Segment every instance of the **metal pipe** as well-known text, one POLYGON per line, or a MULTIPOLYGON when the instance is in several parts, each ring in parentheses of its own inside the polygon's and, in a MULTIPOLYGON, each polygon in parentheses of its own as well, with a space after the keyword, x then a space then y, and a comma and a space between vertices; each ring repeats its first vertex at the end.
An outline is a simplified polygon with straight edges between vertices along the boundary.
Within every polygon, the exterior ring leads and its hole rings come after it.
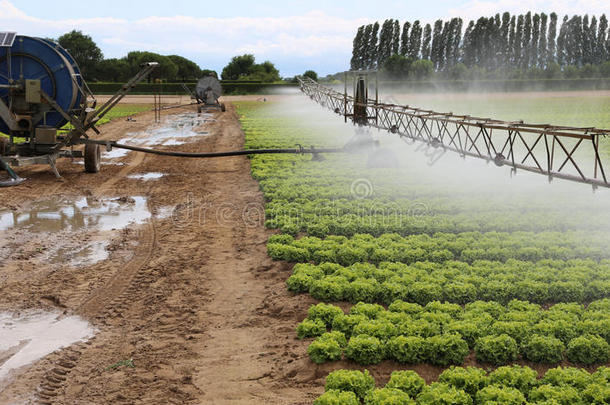
POLYGON ((115 148, 123 149, 152 154, 166 156, 193 158, 211 158, 250 155, 267 154, 313 154, 315 155, 323 153, 347 153, 343 148, 317 148, 313 147, 307 148, 300 147, 294 148, 255 149, 217 152, 193 153, 173 151, 166 151, 129 145, 121 144, 114 141, 108 141, 87 139, 83 139, 81 143, 93 143, 105 146, 110 149, 115 148))

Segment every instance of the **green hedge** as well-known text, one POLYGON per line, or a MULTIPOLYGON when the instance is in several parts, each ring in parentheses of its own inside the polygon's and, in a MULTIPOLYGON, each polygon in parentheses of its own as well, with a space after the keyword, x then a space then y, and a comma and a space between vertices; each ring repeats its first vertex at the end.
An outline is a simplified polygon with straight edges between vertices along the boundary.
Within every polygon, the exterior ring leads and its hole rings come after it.
MULTIPOLYGON (((228 95, 235 94, 270 94, 277 93, 279 90, 297 86, 293 84, 275 83, 247 82, 226 82, 222 81, 223 93, 228 95)), ((129 94, 142 95, 150 95, 154 94, 171 95, 187 95, 181 83, 139 83, 129 94)), ((97 83, 88 83, 92 92, 97 95, 101 95, 114 94, 122 88, 123 83, 113 83, 99 82, 97 83)), ((197 83, 185 83, 189 88, 193 89, 197 83)))
MULTIPOLYGON (((444 90, 449 91, 470 91, 474 90, 489 91, 550 91, 573 90, 610 90, 610 79, 603 79, 593 78, 591 79, 533 79, 511 80, 483 80, 471 81, 465 80, 449 81, 445 80, 433 81, 380 81, 380 87, 390 87, 397 91, 413 91, 424 92, 444 90)), ((244 82, 228 81, 221 81, 224 94, 231 95, 256 94, 271 94, 278 93, 283 89, 299 87, 293 83, 266 83, 251 81, 244 82)), ((181 83, 139 83, 129 94, 144 95, 158 94, 167 95, 186 95, 181 83)), ((94 94, 100 95, 113 94, 120 90, 123 83, 92 82, 88 84, 94 94)), ((186 83, 191 89, 195 87, 196 82, 186 83)), ((343 85, 337 87, 338 91, 343 91, 343 85)))
MULTIPOLYGON (((424 81, 412 81, 408 80, 398 81, 380 81, 379 87, 384 88, 391 88, 394 92, 405 91, 427 92, 446 91, 471 91, 475 90, 486 91, 556 91, 579 90, 606 90, 610 89, 610 79, 596 78, 590 78, 588 79, 529 79, 507 80, 498 79, 494 80, 446 80, 424 81)), ((343 92, 343 85, 335 87, 338 91, 343 92)))

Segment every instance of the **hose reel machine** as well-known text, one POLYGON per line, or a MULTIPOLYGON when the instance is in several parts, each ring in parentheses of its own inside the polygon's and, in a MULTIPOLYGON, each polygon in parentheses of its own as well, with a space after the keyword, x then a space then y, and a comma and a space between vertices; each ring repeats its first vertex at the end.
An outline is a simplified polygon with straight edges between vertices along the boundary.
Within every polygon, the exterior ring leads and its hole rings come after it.
POLYGON ((222 88, 220 83, 216 77, 212 76, 207 76, 200 79, 197 84, 195 90, 195 95, 198 105, 198 112, 207 111, 211 109, 219 110, 223 112, 226 110, 225 104, 219 102, 219 99, 222 94, 222 88))
POLYGON ((14 185, 24 181, 10 168, 35 164, 49 164, 59 178, 55 163, 58 157, 84 158, 86 172, 95 173, 100 170, 101 145, 90 141, 87 131, 99 132, 95 125, 107 113, 139 82, 143 79, 156 67, 157 63, 145 63, 136 75, 105 103, 98 107, 95 98, 89 89, 74 58, 64 48, 50 40, 20 35, 10 32, 0 33, 0 132, 8 136, 0 138, 0 169, 8 172, 10 180, 0 181, 0 186, 14 185), (84 144, 84 151, 73 150, 72 146, 84 144), (71 127, 66 132, 58 131, 68 123, 71 127))

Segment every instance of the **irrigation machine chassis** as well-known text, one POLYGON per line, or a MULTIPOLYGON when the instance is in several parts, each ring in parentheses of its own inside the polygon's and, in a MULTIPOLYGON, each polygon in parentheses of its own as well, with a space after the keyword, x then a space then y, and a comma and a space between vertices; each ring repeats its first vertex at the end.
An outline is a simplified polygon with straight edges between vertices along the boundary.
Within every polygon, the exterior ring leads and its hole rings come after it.
POLYGON ((55 164, 58 157, 84 158, 85 172, 95 173, 100 170, 101 147, 99 141, 93 143, 87 131, 100 134, 95 125, 137 84, 145 78, 158 64, 154 62, 142 64, 139 72, 106 102, 99 106, 94 96, 88 87, 75 60, 64 48, 52 41, 46 39, 23 36, 5 32, 0 34, 0 132, 9 136, 0 138, 0 169, 8 172, 9 180, 0 180, 0 186, 16 185, 24 181, 10 168, 38 164, 49 164, 56 176, 60 177, 55 164), (83 150, 75 150, 74 146, 85 144, 83 150))

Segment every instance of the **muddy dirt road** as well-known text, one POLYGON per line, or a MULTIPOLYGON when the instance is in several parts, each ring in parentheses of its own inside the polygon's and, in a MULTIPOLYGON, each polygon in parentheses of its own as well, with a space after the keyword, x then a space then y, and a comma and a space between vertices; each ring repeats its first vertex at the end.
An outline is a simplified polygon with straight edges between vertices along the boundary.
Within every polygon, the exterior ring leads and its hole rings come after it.
MULTIPOLYGON (((16 218, 14 223, 5 224, 0 239, 0 312, 19 314, 45 310, 61 318, 75 316, 90 323, 95 336, 56 351, 13 371, 0 387, 0 403, 91 404, 125 403, 280 404, 308 404, 321 392, 320 381, 327 371, 312 366, 305 353, 306 345, 295 338, 294 327, 305 315, 311 299, 289 295, 284 284, 290 270, 286 264, 274 263, 267 257, 265 244, 270 232, 263 227, 263 200, 257 184, 250 176, 248 159, 240 157, 211 160, 191 160, 131 153, 110 160, 97 175, 84 174, 82 166, 65 160, 57 166, 64 178, 58 181, 45 166, 18 170, 28 181, 18 187, 0 190, 0 209, 5 219, 16 218), (37 216, 49 220, 47 228, 34 231, 34 226, 15 226, 41 199, 46 206, 37 216), (85 245, 90 250, 104 242, 101 256, 88 261, 73 253, 85 245), (132 176, 152 172, 164 174, 160 178, 147 180, 132 176), (141 211, 136 223, 115 222, 141 211), (39 214, 50 206, 62 214, 57 216, 39 214), (113 219, 105 226, 103 212, 113 212, 113 219), (127 214, 115 213, 126 207, 127 214)), ((197 125, 187 142, 165 143, 163 147, 183 151, 218 151, 243 147, 243 137, 233 105, 226 113, 197 125)), ((153 113, 143 113, 134 121, 116 120, 103 127, 104 139, 123 140, 128 133, 132 142, 148 138, 153 113)), ((0 367, 27 342, 22 342, 6 351, 0 348, 0 367)), ((192 121, 192 111, 185 109, 166 112, 192 121)))

